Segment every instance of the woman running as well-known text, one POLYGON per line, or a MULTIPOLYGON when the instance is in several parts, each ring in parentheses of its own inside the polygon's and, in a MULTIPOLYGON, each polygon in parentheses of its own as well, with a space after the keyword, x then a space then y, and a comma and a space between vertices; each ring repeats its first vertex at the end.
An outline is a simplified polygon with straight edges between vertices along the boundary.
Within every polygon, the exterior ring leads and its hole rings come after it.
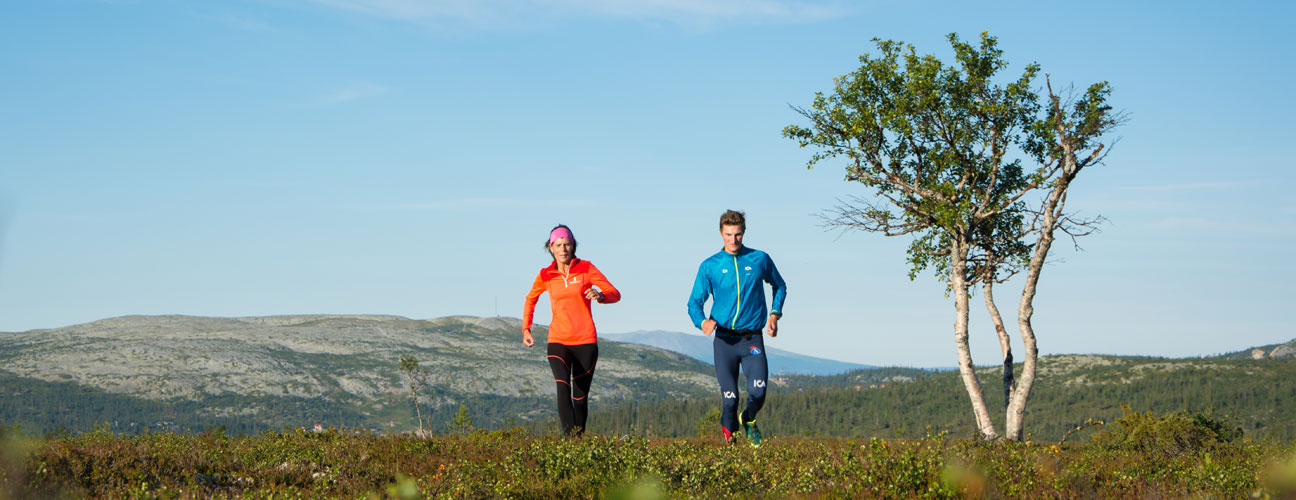
POLYGON ((523 342, 528 348, 536 344, 531 330, 535 306, 541 293, 549 292, 552 317, 548 337, 548 360, 555 378, 557 390, 557 405, 563 433, 570 436, 579 436, 585 430, 588 413, 588 396, 598 356, 597 335, 590 307, 591 300, 606 304, 615 303, 621 299, 620 293, 592 263, 575 257, 577 242, 567 225, 557 225, 550 233, 545 246, 554 261, 540 271, 525 299, 523 315, 523 342))

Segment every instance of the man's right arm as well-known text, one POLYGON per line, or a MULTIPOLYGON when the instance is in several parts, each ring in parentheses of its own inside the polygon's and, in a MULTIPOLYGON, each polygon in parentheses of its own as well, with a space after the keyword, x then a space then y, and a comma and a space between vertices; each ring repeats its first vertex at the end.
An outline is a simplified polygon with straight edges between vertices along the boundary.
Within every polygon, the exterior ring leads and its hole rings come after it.
POLYGON ((705 262, 700 266, 694 282, 688 303, 688 312, 693 323, 697 327, 701 329, 704 321, 708 319, 703 309, 706 301, 710 295, 710 282, 705 273, 705 262))

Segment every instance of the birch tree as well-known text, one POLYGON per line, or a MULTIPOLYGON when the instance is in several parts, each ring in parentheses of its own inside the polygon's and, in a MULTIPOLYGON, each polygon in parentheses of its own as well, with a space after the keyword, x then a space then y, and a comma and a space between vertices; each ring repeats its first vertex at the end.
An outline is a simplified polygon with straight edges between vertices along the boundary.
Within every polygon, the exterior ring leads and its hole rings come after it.
POLYGON ((1045 100, 1031 87, 1041 68, 1029 63, 1018 77, 1001 85, 993 79, 1008 66, 994 38, 983 32, 978 47, 961 41, 954 33, 948 36, 956 61, 948 66, 932 55, 919 56, 913 46, 875 38, 879 54, 862 56, 859 70, 835 79, 832 93, 817 93, 810 108, 794 108, 811 123, 785 127, 783 135, 815 149, 806 168, 832 159, 844 162, 847 181, 866 185, 874 196, 850 198, 824 216, 829 225, 914 238, 907 252, 911 280, 929 268, 944 282, 955 306, 954 337, 960 375, 969 396, 978 431, 988 440, 999 436, 987 410, 984 394, 974 371, 969 344, 969 294, 976 284, 982 285, 986 306, 999 336, 1004 364, 1004 393, 1009 407, 1005 437, 1020 439, 1023 408, 1033 382, 1037 351, 1030 321, 1035 288, 1056 229, 1071 230, 1078 236, 1093 222, 1067 217, 1063 212, 1066 191, 1079 170, 1102 160, 1101 153, 1078 159, 1082 151, 1102 150, 1096 139, 1116 124, 1105 101, 1108 89, 1105 83, 1095 85, 1068 113, 1050 86, 1045 100), (1027 285, 1018 308, 1018 323, 1026 348, 1021 380, 1013 384, 1011 344, 993 296, 993 286, 1025 270, 1027 285), (1034 195, 1046 191, 1052 193, 1039 202, 1034 195))
POLYGON ((1066 102, 1054 91, 1046 74, 1047 98, 1046 117, 1033 125, 1036 141, 1025 148, 1047 174, 1048 183, 1044 186, 1047 195, 1033 214, 1035 221, 1029 227, 1035 239, 1026 268, 1026 277, 1018 307, 1018 326, 1026 352, 1020 383, 1012 390, 1006 410, 1006 438, 1021 441, 1023 433, 1025 405, 1035 377, 1038 353, 1033 325, 1034 302, 1040 277, 1057 232, 1061 231, 1072 239, 1092 234, 1102 217, 1084 219, 1075 217, 1064 211, 1068 192, 1073 182, 1082 170, 1102 163, 1110 149, 1102 138, 1126 120, 1123 113, 1115 112, 1108 102, 1111 90, 1107 82, 1094 83, 1077 99, 1068 98, 1066 102))
POLYGON ((428 386, 430 374, 426 369, 420 367, 415 357, 411 356, 402 356, 399 361, 400 368, 405 377, 406 386, 415 409, 419 428, 416 434, 419 437, 428 437, 430 433, 431 415, 427 418, 428 428, 424 426, 425 420, 421 413, 420 396, 424 388, 428 386))

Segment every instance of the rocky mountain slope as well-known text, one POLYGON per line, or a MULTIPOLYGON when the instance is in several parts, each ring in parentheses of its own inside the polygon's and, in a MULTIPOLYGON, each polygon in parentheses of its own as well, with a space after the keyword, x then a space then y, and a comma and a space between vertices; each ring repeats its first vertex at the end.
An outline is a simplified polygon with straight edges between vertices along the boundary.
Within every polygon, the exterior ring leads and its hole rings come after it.
MULTIPOLYGON (((434 408, 458 404, 470 398, 552 398, 553 384, 542 345, 547 331, 538 327, 538 345, 530 350, 520 343, 520 320, 508 318, 447 317, 422 321, 392 316, 300 315, 235 318, 175 316, 126 316, 55 329, 0 334, 0 369, 15 377, 54 383, 71 383, 109 393, 156 401, 205 401, 202 411, 214 416, 257 415, 268 407, 318 399, 356 410, 359 419, 385 422, 378 427, 403 426, 410 407, 398 364, 402 356, 414 356, 429 374, 430 387, 424 393, 424 402, 434 408), (248 404, 249 398, 260 398, 261 404, 248 404)), ((603 342, 592 400, 676 398, 713 393, 714 377, 711 367, 682 355, 640 345, 603 342)), ((546 405, 531 412, 537 417, 552 413, 546 405)), ((512 417, 527 419, 526 413, 512 417)))
POLYGON ((1279 359, 1296 357, 1296 339, 1282 344, 1276 344, 1256 347, 1233 353, 1220 356, 1226 359, 1279 359))

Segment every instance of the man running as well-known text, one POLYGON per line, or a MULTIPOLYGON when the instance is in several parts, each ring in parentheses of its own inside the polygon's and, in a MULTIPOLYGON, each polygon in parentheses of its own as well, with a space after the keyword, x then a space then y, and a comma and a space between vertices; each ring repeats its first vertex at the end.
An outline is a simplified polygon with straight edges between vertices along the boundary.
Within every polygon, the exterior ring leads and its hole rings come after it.
POLYGON ((713 343, 715 369, 722 396, 721 429, 725 442, 732 444, 735 439, 733 435, 740 423, 753 448, 761 445, 761 433, 756 424, 756 416, 764 404, 768 367, 761 332, 762 326, 771 338, 776 336, 787 286, 767 253, 744 246, 745 213, 729 210, 720 217, 720 231, 724 244, 722 250, 703 261, 699 268, 688 304, 689 314, 694 324, 706 335, 716 334, 713 343), (737 381, 740 365, 748 383, 748 398, 745 410, 738 415, 737 381), (773 294, 773 306, 767 314, 762 281, 770 283, 773 294), (703 307, 709 296, 713 298, 709 317, 704 313, 703 307))

